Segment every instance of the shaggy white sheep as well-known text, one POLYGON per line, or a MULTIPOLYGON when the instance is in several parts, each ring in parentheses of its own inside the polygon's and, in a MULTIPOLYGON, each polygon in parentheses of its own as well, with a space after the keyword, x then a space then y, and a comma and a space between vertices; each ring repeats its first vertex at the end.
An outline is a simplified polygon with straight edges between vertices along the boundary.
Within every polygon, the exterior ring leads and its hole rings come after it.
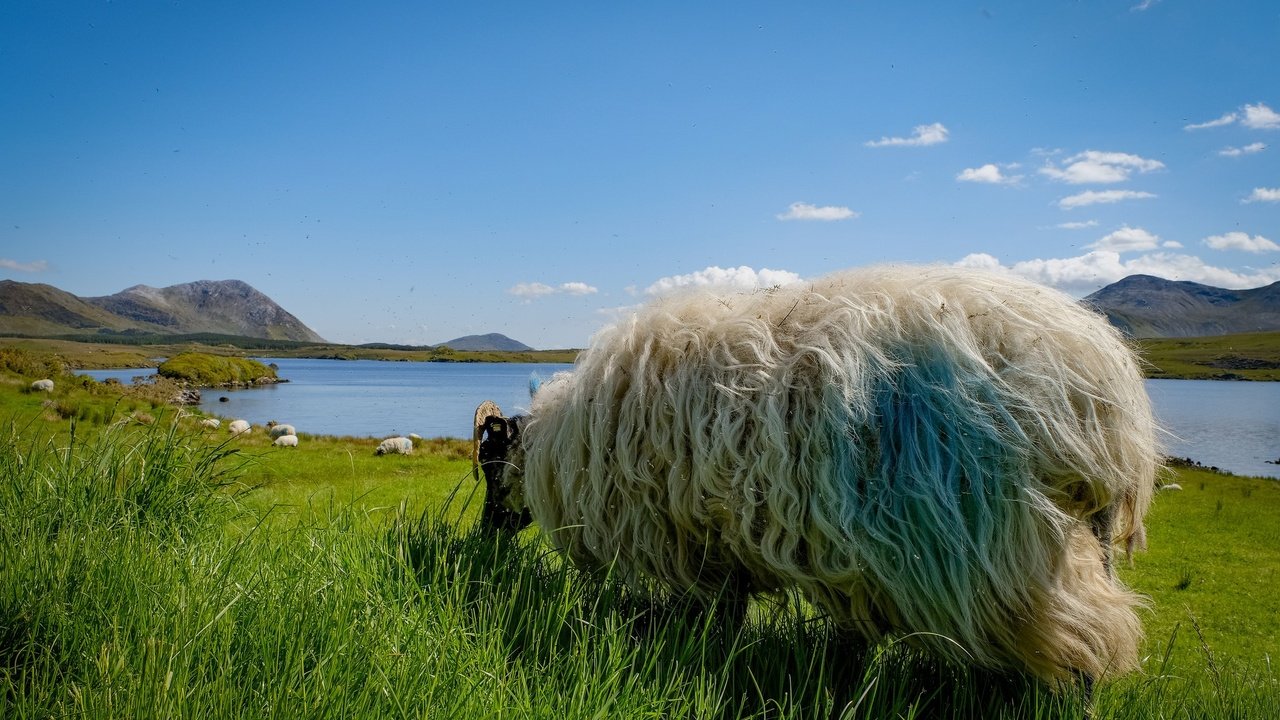
POLYGON ((30 388, 32 391, 45 392, 51 392, 54 388, 54 382, 50 379, 40 379, 31 383, 30 388))
POLYGON ((393 437, 385 439, 380 443, 375 451, 377 455, 392 454, 403 454, 407 455, 413 453, 413 445, 411 439, 404 437, 393 437))
POLYGON ((287 424, 281 424, 271 419, 267 425, 270 437, 275 438, 283 436, 296 435, 294 426, 287 424))
POLYGON ((291 435, 282 435, 275 438, 272 444, 277 447, 298 447, 298 439, 296 435, 289 434, 291 435))
POLYGON ((251 431, 251 427, 248 421, 241 419, 237 419, 229 423, 228 428, 229 431, 232 436, 238 436, 244 434, 248 435, 251 431))
POLYGON ((525 507, 555 545, 581 568, 612 568, 639 586, 704 596, 797 589, 840 625, 873 641, 899 636, 953 661, 1030 672, 1050 681, 1091 680, 1138 667, 1140 598, 1117 580, 1110 561, 1114 542, 1131 549, 1144 543, 1143 518, 1153 494, 1158 460, 1155 425, 1135 356, 1106 320, 1062 293, 1005 275, 957 268, 888 266, 835 274, 807 284, 732 295, 699 290, 659 299, 595 336, 571 373, 558 374, 537 390, 528 418, 512 418, 511 432, 494 425, 484 470, 499 479, 509 517, 485 520, 490 526, 519 528, 525 507))
POLYGON ((215 430, 220 427, 220 421, 216 418, 205 418, 200 421, 200 424, 203 428, 215 430))

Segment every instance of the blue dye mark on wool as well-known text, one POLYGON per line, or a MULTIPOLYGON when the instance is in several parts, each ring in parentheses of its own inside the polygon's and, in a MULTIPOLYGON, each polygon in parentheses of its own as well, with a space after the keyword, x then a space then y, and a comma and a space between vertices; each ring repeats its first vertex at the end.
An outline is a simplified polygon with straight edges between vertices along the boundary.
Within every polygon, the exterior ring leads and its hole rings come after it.
POLYGON ((530 398, 533 398, 537 393, 543 383, 543 379, 536 373, 532 373, 529 380, 529 392, 530 398))

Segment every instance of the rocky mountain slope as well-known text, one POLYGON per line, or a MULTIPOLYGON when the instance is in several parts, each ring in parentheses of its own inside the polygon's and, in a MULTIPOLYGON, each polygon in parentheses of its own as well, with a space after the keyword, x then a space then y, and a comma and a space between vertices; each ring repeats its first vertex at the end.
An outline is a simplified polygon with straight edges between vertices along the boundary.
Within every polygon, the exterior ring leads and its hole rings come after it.
POLYGON ((102 332, 141 332, 165 334, 213 333, 257 338, 325 342, 320 336, 264 294, 240 280, 209 281, 204 280, 161 288, 137 285, 110 296, 81 298, 51 286, 0 280, 0 332, 48 336, 102 332))
POLYGON ((1172 281, 1146 275, 1133 275, 1107 286, 1086 297, 1085 301, 1106 315, 1113 325, 1135 338, 1190 337, 1266 331, 1280 331, 1280 282, 1254 289, 1231 290, 1184 281, 1172 281))

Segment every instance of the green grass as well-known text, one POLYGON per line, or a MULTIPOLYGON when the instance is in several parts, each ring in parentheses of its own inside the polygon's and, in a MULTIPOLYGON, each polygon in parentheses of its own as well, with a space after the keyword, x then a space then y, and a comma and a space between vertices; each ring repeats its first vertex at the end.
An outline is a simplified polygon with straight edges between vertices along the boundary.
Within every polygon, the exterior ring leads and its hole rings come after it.
POLYGON ((260 378, 277 379, 275 370, 255 359, 210 355, 205 353, 185 352, 169 359, 159 365, 157 372, 160 376, 200 386, 212 386, 253 384, 260 378))
POLYGON ((1148 365, 1147 376, 1154 378, 1199 379, 1238 379, 1272 381, 1280 381, 1280 332, 1265 332, 1194 338, 1177 338, 1143 339, 1136 342, 1139 351, 1148 365))
MULTIPOLYGON (((150 425, 102 410, 103 421, 62 418, 10 376, 0 387, 0 621, 0 717, 400 717, 517 718, 1082 717, 1085 709, 1079 693, 1053 691, 1017 677, 998 677, 939 664, 900 645, 867 649, 843 639, 793 597, 757 603, 740 632, 703 608, 638 596, 608 577, 585 577, 562 564, 532 530, 509 544, 473 532, 469 448, 462 442, 436 442, 410 456, 374 456, 374 440, 303 436, 297 449, 273 449, 261 429, 234 441, 159 406, 150 425)), ((1151 598, 1144 672, 1102 683, 1093 713, 1096 718, 1269 718, 1280 704, 1280 681, 1272 668, 1280 606, 1280 483, 1184 469, 1171 476, 1185 489, 1160 493, 1149 523, 1150 550, 1121 571, 1128 582, 1151 598)), ((127 400, 59 384, 53 400, 116 407, 127 400)))

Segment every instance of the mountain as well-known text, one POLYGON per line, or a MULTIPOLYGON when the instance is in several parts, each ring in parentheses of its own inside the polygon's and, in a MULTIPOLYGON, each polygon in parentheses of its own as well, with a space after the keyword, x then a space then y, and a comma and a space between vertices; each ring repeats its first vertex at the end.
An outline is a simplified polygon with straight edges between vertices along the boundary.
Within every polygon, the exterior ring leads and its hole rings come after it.
POLYGON ((110 296, 81 298, 48 285, 2 280, 0 284, 0 332, 43 336, 103 332, 142 332, 164 334, 212 333, 256 338, 325 342, 320 336, 261 292, 239 280, 209 281, 205 280, 159 288, 137 285, 110 296))
POLYGON ((1133 275, 1107 286, 1085 298, 1085 302, 1104 313, 1113 325, 1135 338, 1169 337, 1191 337, 1265 331, 1280 331, 1280 282, 1254 289, 1230 290, 1184 281, 1172 281, 1146 275, 1133 275))
POLYGON ((439 344, 458 351, 502 351, 521 352, 535 349, 499 333, 491 333, 482 335, 471 335, 458 338, 439 344))

